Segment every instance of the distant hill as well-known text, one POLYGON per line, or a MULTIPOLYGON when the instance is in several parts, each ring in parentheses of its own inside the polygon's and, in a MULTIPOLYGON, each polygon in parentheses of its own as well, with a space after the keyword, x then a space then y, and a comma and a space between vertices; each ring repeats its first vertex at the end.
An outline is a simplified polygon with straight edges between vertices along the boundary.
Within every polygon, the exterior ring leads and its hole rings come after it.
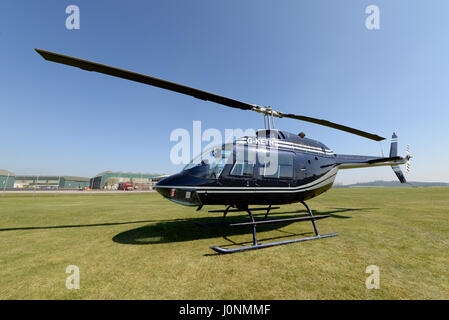
POLYGON ((402 184, 398 181, 389 181, 377 180, 377 181, 358 183, 346 185, 334 185, 334 188, 341 188, 364 187, 386 187, 384 188, 393 187, 449 187, 449 183, 439 182, 426 182, 410 181, 406 184, 402 184))

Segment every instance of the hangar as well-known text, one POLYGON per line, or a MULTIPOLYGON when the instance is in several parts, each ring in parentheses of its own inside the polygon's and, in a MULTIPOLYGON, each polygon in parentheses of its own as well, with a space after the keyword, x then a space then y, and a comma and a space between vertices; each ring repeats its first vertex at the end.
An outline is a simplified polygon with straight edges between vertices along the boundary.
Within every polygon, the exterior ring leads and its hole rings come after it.
POLYGON ((13 188, 14 186, 15 178, 15 174, 9 171, 0 169, 0 188, 3 189, 13 188))
POLYGON ((78 189, 82 188, 89 187, 89 178, 82 177, 64 176, 15 176, 14 188, 38 188, 43 189, 47 188, 56 189, 78 189))
POLYGON ((132 182, 135 188, 142 190, 147 190, 152 189, 155 183, 167 175, 144 173, 120 172, 105 171, 98 174, 94 177, 90 179, 90 185, 92 189, 117 189, 120 182, 132 182))
POLYGON ((89 187, 93 189, 100 189, 117 190, 120 182, 131 182, 134 189, 143 190, 151 190, 156 183, 167 175, 144 173, 120 172, 105 171, 98 174, 94 177, 90 179, 86 177, 66 176, 29 175, 23 175, 17 176, 13 173, 7 170, 0 169, 0 190, 16 188, 17 189, 83 189, 89 187))

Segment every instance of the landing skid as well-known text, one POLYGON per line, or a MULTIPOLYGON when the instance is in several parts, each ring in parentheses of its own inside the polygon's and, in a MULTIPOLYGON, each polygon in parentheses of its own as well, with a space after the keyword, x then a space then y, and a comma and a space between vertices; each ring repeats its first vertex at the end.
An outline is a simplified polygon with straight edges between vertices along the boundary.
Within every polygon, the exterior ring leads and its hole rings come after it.
POLYGON ((293 243, 324 238, 336 236, 339 234, 337 233, 330 233, 332 234, 319 235, 317 236, 300 238, 289 240, 273 242, 268 243, 244 246, 237 247, 233 248, 224 248, 217 246, 213 246, 210 248, 217 252, 222 254, 240 252, 244 251, 260 249, 269 247, 276 246, 293 243))
MULTIPOLYGON (((224 248, 217 246, 213 246, 210 248, 219 253, 225 254, 226 253, 232 253, 259 249, 276 246, 287 244, 312 240, 324 238, 337 236, 339 233, 335 233, 320 235, 317 228, 315 221, 321 219, 327 218, 331 216, 329 215, 313 216, 312 212, 308 206, 305 202, 301 201, 301 202, 306 208, 309 214, 309 217, 290 218, 282 219, 270 219, 266 220, 266 215, 264 220, 260 220, 256 221, 251 211, 254 211, 254 209, 246 209, 250 217, 251 221, 249 222, 232 223, 228 226, 239 226, 248 225, 252 226, 253 230, 253 243, 252 245, 236 247, 232 248, 224 248), (274 223, 295 222, 300 222, 303 221, 311 221, 315 232, 315 236, 309 237, 300 238, 288 240, 265 243, 262 244, 257 242, 257 233, 256 229, 257 225, 270 224, 274 223)), ((267 212, 267 216, 270 208, 271 210, 271 205, 267 212)))

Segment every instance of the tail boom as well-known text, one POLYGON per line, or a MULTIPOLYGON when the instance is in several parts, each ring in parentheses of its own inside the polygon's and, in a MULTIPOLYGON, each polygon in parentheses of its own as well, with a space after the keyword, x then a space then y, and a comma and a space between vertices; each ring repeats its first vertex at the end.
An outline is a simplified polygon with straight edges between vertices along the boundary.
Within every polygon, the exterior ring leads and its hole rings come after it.
POLYGON ((406 159, 398 156, 392 157, 376 157, 352 155, 337 155, 336 159, 337 159, 339 169, 345 169, 362 168, 384 166, 398 166, 406 163, 406 159))
POLYGON ((345 169, 362 168, 384 166, 391 166, 394 172, 401 183, 405 183, 407 182, 404 175, 401 170, 400 165, 407 164, 410 157, 408 153, 406 157, 398 157, 398 139, 397 134, 393 133, 391 144, 389 157, 359 156, 361 155, 336 155, 337 165, 338 169, 345 169))

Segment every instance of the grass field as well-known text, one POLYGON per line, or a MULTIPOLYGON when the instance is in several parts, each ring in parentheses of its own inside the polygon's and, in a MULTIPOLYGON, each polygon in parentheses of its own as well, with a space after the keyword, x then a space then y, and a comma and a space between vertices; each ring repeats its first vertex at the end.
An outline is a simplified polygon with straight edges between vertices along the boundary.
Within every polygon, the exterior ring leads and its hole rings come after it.
MULTIPOLYGON (((359 188, 349 189, 333 189, 323 195, 308 202, 316 214, 331 214, 331 218, 317 221, 320 233, 339 232, 337 237, 227 255, 218 255, 208 247, 212 245, 226 246, 251 242, 250 227, 197 227, 193 221, 220 221, 220 213, 207 213, 206 207, 200 212, 170 202, 153 193, 54 195, 10 194, 0 195, 0 299, 449 299, 449 188, 359 188), (380 271, 380 289, 368 290, 365 286, 368 265, 377 265, 380 271), (80 271, 80 290, 66 289, 67 265, 77 265, 80 271)), ((258 228, 260 241, 288 239, 293 237, 313 235, 311 222, 292 223, 258 228)), ((287 216, 298 216, 306 213, 301 205, 289 205, 277 210, 287 216)), ((230 218, 246 219, 245 214, 233 213, 230 218)))

